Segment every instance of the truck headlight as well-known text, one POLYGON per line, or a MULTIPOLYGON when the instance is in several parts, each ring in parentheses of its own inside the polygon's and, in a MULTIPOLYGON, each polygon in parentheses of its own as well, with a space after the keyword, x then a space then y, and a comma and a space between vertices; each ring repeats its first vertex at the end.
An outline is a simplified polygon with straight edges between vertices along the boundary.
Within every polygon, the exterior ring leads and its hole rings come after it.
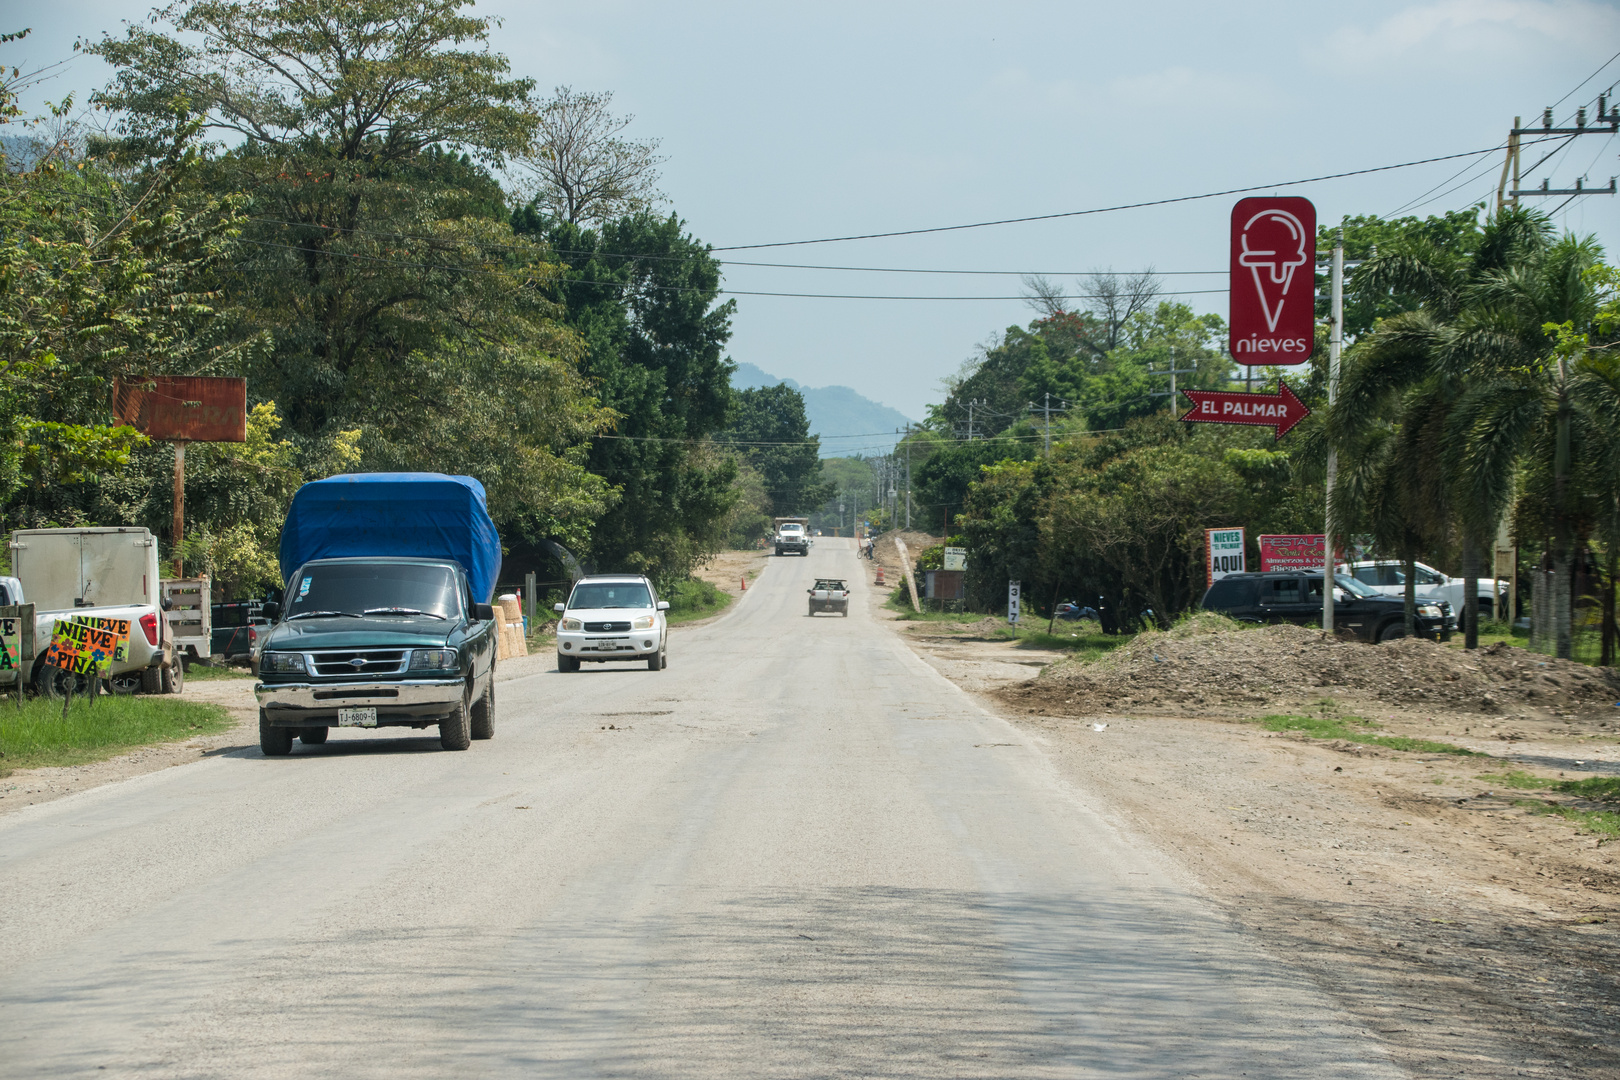
POLYGON ((563 618, 560 623, 560 629, 564 631, 578 631, 582 630, 582 621, 576 618, 563 618))
POLYGON ((643 616, 635 619, 633 623, 633 629, 638 630, 642 630, 651 629, 655 624, 655 618, 652 616, 643 616))
POLYGON ((260 656, 260 671, 271 673, 306 673, 305 658, 303 654, 290 652, 266 652, 260 656))
POLYGON ((454 649, 420 649, 413 651, 410 664, 411 670, 441 670, 457 668, 458 652, 454 649))
POLYGON ((1416 613, 1421 616, 1429 618, 1437 618, 1442 617, 1443 613, 1440 606, 1436 604, 1421 604, 1416 606, 1416 613))

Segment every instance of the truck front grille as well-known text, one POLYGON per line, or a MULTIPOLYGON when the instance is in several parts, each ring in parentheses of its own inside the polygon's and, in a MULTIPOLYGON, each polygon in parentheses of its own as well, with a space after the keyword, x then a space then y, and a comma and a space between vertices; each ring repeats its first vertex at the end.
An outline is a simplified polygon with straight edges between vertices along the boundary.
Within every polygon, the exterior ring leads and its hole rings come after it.
POLYGON ((619 622, 611 621, 609 622, 585 622, 584 627, 585 631, 593 633, 616 632, 627 632, 631 630, 631 622, 627 621, 619 622))
POLYGON ((410 651, 401 649, 386 650, 337 650, 314 653, 311 657, 315 676, 387 675, 404 673, 410 651))

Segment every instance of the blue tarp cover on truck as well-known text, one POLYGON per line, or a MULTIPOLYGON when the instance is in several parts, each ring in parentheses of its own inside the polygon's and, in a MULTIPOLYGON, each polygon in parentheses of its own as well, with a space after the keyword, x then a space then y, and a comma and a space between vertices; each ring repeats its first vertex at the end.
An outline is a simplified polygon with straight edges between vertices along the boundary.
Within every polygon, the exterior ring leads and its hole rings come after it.
POLYGON ((501 567, 501 542, 486 508, 485 490, 480 482, 470 477, 430 473, 371 473, 340 475, 304 484, 295 494, 281 534, 279 560, 284 583, 303 563, 320 558, 367 556, 436 558, 458 561, 467 571, 476 602, 489 602, 501 567))

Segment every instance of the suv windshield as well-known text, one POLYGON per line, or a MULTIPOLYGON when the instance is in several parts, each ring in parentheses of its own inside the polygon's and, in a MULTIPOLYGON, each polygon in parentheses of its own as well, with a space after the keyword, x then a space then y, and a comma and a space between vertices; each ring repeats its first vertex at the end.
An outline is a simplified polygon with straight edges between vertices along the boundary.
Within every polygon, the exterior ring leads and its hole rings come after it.
POLYGON ((303 569, 288 586, 287 618, 326 612, 355 615, 378 610, 420 612, 449 619, 460 614, 456 576, 447 566, 376 563, 333 563, 312 565, 303 569))
POLYGON ((1335 574, 1335 585, 1354 596, 1359 597, 1379 597, 1380 593, 1350 575, 1344 574, 1335 574))
POLYGON ((582 583, 575 588, 567 607, 574 610, 583 609, 647 608, 653 607, 650 592, 645 584, 638 582, 613 582, 609 583, 582 583))

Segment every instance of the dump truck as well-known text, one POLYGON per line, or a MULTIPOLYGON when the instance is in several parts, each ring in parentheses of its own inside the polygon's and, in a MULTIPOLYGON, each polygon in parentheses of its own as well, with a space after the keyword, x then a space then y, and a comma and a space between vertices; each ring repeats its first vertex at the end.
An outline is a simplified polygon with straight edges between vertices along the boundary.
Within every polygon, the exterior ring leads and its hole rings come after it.
POLYGON ((776 555, 793 554, 808 555, 810 542, 807 517, 776 517, 774 521, 774 547, 776 555))

